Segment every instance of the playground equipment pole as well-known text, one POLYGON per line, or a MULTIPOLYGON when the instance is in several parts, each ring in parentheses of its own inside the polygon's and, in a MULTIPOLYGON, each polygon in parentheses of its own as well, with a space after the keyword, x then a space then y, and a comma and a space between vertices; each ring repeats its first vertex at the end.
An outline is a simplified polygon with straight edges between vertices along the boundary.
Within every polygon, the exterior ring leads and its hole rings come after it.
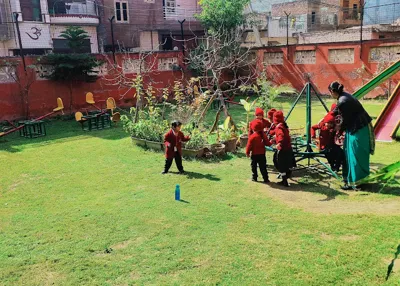
POLYGON ((307 148, 307 152, 312 152, 311 147, 311 136, 310 132, 311 126, 311 103, 312 105, 311 98, 311 85, 309 81, 307 84, 306 102, 307 100, 306 107, 306 132, 307 148))

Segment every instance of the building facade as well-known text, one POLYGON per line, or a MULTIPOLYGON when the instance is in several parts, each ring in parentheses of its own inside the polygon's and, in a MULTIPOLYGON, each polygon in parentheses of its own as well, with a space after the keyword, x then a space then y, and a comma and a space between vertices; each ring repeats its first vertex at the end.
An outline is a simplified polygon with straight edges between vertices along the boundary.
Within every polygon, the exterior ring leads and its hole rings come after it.
POLYGON ((86 52, 97 53, 99 50, 97 35, 97 28, 99 24, 98 2, 90 0, 73 0, 69 1, 61 0, 14 0, 8 1, 4 0, 0 0, 1 13, 0 36, 0 56, 9 56, 18 55, 20 50, 18 38, 16 21, 18 21, 19 30, 23 49, 25 54, 41 55, 53 51, 68 52, 68 47, 65 39, 60 37, 60 33, 64 31, 69 25, 80 26, 88 33, 89 37, 86 52))
POLYGON ((400 1, 396 0, 369 0, 371 1, 366 1, 365 5, 364 14, 364 22, 366 25, 373 24, 395 24, 400 25, 400 1))
MULTIPOLYGON (((199 21, 195 18, 195 14, 200 12, 200 8, 197 0, 104 0, 99 37, 106 51, 110 50, 112 46, 111 27, 110 19, 113 17, 114 42, 119 49, 128 51, 145 50, 174 50, 182 48, 181 22, 185 40, 195 39, 196 35, 203 34, 203 30, 199 21)), ((195 44, 194 43, 185 43, 185 45, 195 44)))

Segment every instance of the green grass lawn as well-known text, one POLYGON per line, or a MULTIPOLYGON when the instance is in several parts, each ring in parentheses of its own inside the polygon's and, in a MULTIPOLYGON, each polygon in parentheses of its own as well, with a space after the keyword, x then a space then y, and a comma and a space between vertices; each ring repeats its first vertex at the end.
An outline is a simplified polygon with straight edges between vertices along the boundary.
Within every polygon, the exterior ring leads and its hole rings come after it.
MULTIPOLYGON (((400 277, 399 260, 392 276, 385 282, 387 268, 400 241, 400 185, 394 185, 380 193, 376 192, 379 186, 360 192, 343 192, 338 189, 339 183, 329 177, 307 172, 298 172, 290 190, 250 182, 250 161, 241 154, 228 156, 222 161, 187 160, 183 163, 188 173, 184 176, 173 174, 161 175, 164 159, 162 154, 132 146, 130 138, 120 127, 103 131, 83 132, 75 121, 50 121, 48 125, 48 137, 30 140, 13 135, 0 140, 0 285, 343 285, 399 285, 400 277), (180 184, 183 202, 174 201, 175 184, 180 184)), ((372 157, 373 168, 394 162, 399 159, 400 143, 378 144, 376 155, 372 157)), ((304 126, 305 109, 303 101, 288 120, 291 128, 304 126)), ((367 101, 364 105, 373 117, 378 115, 384 103, 367 101)), ((231 107, 231 113, 236 121, 244 120, 245 114, 241 107, 231 107)), ((314 102, 314 122, 318 122, 325 112, 314 102)), ((287 113, 289 107, 288 99, 283 99, 278 102, 287 113)), ((207 114, 207 122, 213 121, 214 112, 207 114)))

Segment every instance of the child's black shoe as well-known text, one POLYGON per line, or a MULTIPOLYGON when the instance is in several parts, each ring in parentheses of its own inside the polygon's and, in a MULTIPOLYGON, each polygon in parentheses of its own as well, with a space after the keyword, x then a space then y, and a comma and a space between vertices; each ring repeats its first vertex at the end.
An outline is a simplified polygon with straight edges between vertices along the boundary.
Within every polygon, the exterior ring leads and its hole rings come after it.
POLYGON ((282 180, 281 182, 278 182, 278 184, 283 186, 286 187, 290 187, 289 182, 288 184, 287 178, 288 177, 284 176, 283 175, 282 180))

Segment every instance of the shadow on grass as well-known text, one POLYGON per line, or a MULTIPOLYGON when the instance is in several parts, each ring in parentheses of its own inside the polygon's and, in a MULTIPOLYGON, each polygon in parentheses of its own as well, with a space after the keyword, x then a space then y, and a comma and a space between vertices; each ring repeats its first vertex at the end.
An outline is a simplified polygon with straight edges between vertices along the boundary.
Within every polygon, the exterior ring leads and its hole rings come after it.
POLYGON ((47 136, 29 139, 20 136, 18 131, 4 137, 0 138, 0 149, 8 152, 15 153, 22 151, 26 145, 32 145, 43 146, 55 143, 74 141, 82 139, 82 137, 95 137, 108 140, 119 140, 127 137, 129 135, 124 132, 121 124, 116 127, 113 124, 111 128, 101 130, 85 131, 82 130, 80 124, 73 120, 53 120, 45 120, 47 136))
MULTIPOLYGON (((322 168, 312 169, 307 168, 303 168, 298 170, 293 171, 292 179, 289 179, 297 184, 292 184, 290 190, 297 191, 316 193, 326 195, 326 198, 319 201, 327 201, 334 200, 338 196, 348 196, 348 194, 339 190, 339 182, 323 169, 322 168)), ((288 188, 281 187, 285 190, 288 190, 288 188)))
POLYGON ((204 174, 190 171, 186 171, 185 174, 185 176, 189 179, 206 179, 212 181, 220 181, 220 178, 219 178, 212 174, 204 174))

